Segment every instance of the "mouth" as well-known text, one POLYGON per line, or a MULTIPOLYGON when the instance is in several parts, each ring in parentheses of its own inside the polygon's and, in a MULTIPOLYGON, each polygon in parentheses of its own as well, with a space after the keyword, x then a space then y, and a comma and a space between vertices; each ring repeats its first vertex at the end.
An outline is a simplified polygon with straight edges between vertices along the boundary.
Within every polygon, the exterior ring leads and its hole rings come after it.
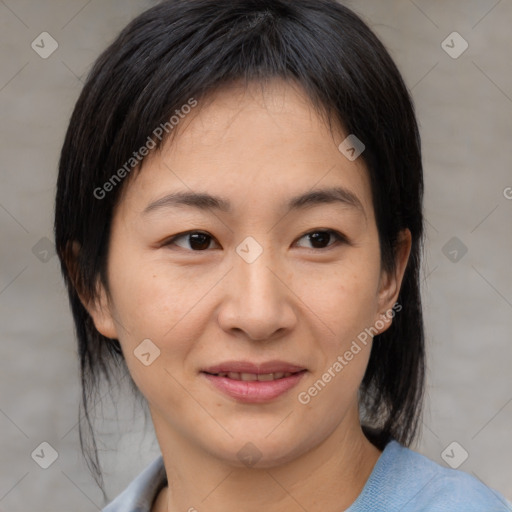
POLYGON ((223 377, 239 381, 247 381, 245 382, 253 381, 266 382, 271 381, 278 380, 289 377, 295 374, 301 372, 287 372, 265 373, 259 374, 255 373, 225 372, 215 373, 203 372, 207 374, 218 377, 223 377))
POLYGON ((237 401, 248 403, 262 403, 271 401, 284 394, 297 385, 307 371, 304 367, 297 366, 282 362, 277 361, 258 364, 243 362, 229 362, 205 369, 200 372, 217 391, 237 401))

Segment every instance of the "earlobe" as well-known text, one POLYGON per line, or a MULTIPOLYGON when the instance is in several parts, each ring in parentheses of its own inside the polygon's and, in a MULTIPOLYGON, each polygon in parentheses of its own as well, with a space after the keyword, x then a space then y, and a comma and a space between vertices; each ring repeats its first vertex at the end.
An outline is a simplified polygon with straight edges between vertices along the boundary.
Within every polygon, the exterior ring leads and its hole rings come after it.
POLYGON ((80 245, 77 241, 73 241, 68 252, 66 259, 66 264, 70 278, 82 304, 91 317, 95 326, 99 333, 108 338, 114 339, 118 339, 118 335, 105 288, 98 277, 96 284, 96 291, 93 297, 89 297, 85 292, 82 285, 77 268, 78 264, 78 257, 80 249, 80 245))
POLYGON ((86 303, 81 299, 84 306, 93 320, 95 327, 103 336, 113 339, 118 339, 118 336, 110 305, 103 285, 98 282, 96 296, 91 300, 86 303))
POLYGON ((378 305, 379 317, 379 321, 385 321, 386 327, 382 332, 388 328, 391 323, 391 317, 385 313, 391 310, 397 301, 410 253, 412 244, 412 237, 409 229, 404 229, 400 234, 396 249, 395 262, 395 269, 393 273, 383 271, 380 284, 378 305))

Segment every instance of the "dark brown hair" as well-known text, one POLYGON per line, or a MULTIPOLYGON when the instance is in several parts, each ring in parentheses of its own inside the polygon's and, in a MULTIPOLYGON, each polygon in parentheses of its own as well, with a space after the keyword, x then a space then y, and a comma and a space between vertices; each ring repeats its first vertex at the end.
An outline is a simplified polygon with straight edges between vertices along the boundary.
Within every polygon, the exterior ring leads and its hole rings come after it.
MULTIPOLYGON (((264 82, 277 77, 299 83, 316 107, 365 143, 363 158, 369 173, 383 268, 394 269, 397 238, 402 229, 409 228, 413 244, 398 300, 403 307, 388 330, 376 336, 360 392, 366 435, 381 449, 392 438, 408 446, 416 436, 422 405, 424 385, 424 335, 420 290, 420 259, 423 241, 423 181, 420 138, 411 97, 392 58, 370 28, 351 10, 332 0, 167 0, 146 11, 131 22, 95 62, 72 114, 60 157, 55 210, 55 239, 76 328, 81 371, 83 417, 80 412, 80 443, 99 486, 104 489, 88 405, 102 375, 109 381, 115 369, 126 368, 119 341, 105 338, 95 328, 77 293, 94 298, 98 279, 108 288, 106 270, 112 214, 120 193, 140 166, 100 199, 96 191, 151 138, 158 149, 164 140, 153 136, 155 128, 167 122, 173 113, 192 98, 200 102, 215 90, 236 80, 264 82), (92 445, 85 450, 84 426, 92 436, 92 445), (81 248, 75 260, 70 245, 75 241, 81 248)), ((133 392, 139 392, 130 378, 133 392)))

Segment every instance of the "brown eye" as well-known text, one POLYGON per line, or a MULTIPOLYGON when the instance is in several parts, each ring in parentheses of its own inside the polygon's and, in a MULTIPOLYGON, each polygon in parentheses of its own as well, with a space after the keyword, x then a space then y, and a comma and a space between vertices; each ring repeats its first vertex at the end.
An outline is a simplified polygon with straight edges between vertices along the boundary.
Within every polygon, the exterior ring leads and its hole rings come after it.
POLYGON ((210 244, 213 240, 211 236, 206 233, 197 231, 193 231, 189 232, 174 236, 170 239, 164 244, 165 246, 176 245, 184 249, 195 251, 203 251, 209 248, 210 244), (180 240, 180 243, 176 242, 180 240))
POLYGON ((338 242, 346 242, 346 238, 339 233, 333 230, 317 230, 308 233, 302 236, 301 239, 308 239, 313 249, 322 249, 329 248, 334 245, 338 242))

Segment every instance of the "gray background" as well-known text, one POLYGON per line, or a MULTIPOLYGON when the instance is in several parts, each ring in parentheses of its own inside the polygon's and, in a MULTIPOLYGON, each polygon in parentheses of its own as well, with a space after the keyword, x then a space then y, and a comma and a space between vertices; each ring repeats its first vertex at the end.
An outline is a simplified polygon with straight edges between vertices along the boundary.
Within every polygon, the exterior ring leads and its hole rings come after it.
MULTIPOLYGON (((414 448, 444 466, 442 453, 454 440, 459 444, 447 450, 451 461, 460 462, 464 448, 470 456, 459 467, 512 499, 512 376, 512 275, 510 268, 512 249, 512 180, 511 138, 512 132, 512 2, 508 0, 451 1, 431 0, 365 0, 348 2, 379 35, 395 59, 414 97, 423 140, 426 188, 425 207, 427 235, 423 275, 423 292, 429 361, 427 397, 421 440, 414 448), (456 30, 470 46, 457 58, 452 58, 440 44, 456 30)), ((92 62, 128 21, 154 2, 129 0, 45 0, 0 0, 0 103, 1 115, 0 260, 1 383, 0 398, 0 511, 95 511, 104 505, 79 453, 77 406, 79 400, 78 367, 72 322, 56 256, 52 255, 52 225, 54 190, 59 153, 69 117, 92 62), (44 470, 30 456, 42 442, 47 442, 59 453, 56 462, 44 470), (30 45, 46 31, 59 43, 56 51, 44 60, 30 45)), ((99 445, 108 494, 113 497, 160 452, 150 424, 145 434, 141 411, 121 396, 119 418, 108 399, 101 400, 95 412, 105 420, 99 423, 99 445)), ((460 39, 447 39, 452 52, 462 49, 460 39)))

